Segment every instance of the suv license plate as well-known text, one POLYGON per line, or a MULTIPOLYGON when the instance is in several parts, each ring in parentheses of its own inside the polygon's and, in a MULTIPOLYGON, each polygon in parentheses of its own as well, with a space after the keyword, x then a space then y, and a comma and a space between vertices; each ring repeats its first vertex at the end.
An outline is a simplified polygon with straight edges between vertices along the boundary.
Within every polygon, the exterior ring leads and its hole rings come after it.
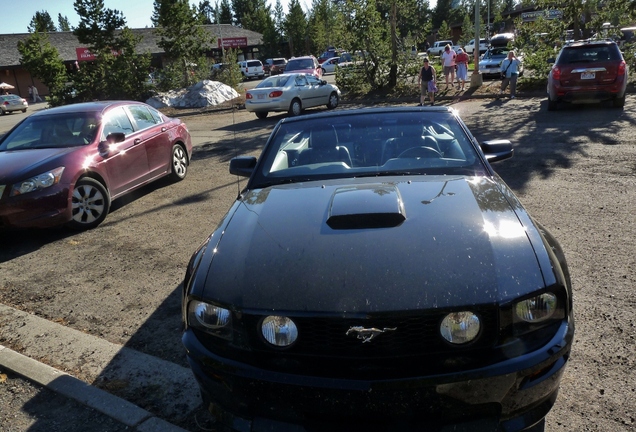
POLYGON ((585 72, 581 73, 581 79, 595 79, 595 73, 593 72, 585 72))

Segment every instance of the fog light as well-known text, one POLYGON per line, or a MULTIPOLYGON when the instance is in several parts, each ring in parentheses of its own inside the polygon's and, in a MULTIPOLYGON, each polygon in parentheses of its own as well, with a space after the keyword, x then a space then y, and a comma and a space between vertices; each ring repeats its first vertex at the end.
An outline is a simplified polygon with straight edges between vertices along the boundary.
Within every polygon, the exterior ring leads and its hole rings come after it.
POLYGON ((478 316, 472 312, 467 311, 449 313, 442 321, 440 328, 440 333, 444 339, 453 344, 463 344, 468 343, 476 339, 480 331, 480 321, 478 316))
POLYGON ((296 325, 291 319, 281 316, 268 316, 262 321, 261 330, 262 334, 266 341, 271 344, 278 347, 286 347, 291 345, 297 340, 298 332, 296 325))

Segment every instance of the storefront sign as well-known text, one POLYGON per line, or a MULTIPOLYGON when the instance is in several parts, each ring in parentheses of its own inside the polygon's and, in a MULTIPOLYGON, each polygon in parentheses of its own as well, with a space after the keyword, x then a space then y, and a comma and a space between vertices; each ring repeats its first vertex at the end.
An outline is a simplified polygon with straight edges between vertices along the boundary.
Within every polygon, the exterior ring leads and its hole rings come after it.
POLYGON ((563 14, 562 10, 540 10, 542 11, 526 12, 521 14, 522 22, 529 22, 537 20, 540 17, 542 17, 549 20, 554 19, 558 19, 562 18, 563 14))
POLYGON ((234 48, 247 47, 247 37, 237 37, 235 38, 218 38, 218 48, 234 48))

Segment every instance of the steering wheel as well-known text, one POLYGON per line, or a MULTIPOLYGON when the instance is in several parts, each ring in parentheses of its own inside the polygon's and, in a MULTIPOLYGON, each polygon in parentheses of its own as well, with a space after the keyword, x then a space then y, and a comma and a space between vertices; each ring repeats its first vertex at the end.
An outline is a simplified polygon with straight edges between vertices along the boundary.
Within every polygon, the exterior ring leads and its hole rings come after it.
POLYGON ((430 158, 436 157, 437 158, 443 158, 442 154, 436 150, 430 147, 426 146, 421 146, 419 147, 413 147, 406 150, 401 153, 397 158, 415 158, 419 157, 430 158))

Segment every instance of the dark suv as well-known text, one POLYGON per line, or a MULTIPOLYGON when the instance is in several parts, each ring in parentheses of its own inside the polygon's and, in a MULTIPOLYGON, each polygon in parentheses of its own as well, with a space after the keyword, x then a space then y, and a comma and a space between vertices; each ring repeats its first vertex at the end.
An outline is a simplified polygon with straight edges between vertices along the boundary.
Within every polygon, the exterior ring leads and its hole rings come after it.
POLYGON ((562 48, 549 74, 547 87, 548 99, 548 110, 556 110, 558 102, 575 102, 582 103, 612 100, 615 107, 624 107, 628 73, 626 63, 616 43, 610 40, 590 40, 588 41, 578 41, 569 43, 562 48))

